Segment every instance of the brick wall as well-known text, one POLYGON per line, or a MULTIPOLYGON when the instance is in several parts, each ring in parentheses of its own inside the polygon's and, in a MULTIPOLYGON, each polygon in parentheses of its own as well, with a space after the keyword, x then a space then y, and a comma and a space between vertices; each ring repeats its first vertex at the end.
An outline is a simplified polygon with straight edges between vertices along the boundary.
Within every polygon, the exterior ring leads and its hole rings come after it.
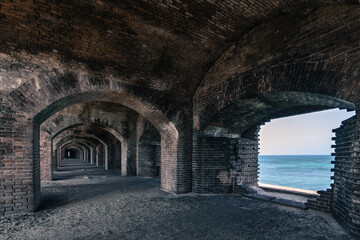
POLYGON ((52 181, 53 179, 53 169, 51 153, 51 137, 49 133, 50 132, 45 131, 40 128, 40 167, 41 171, 40 178, 41 176, 41 181, 52 181))
POLYGON ((34 163, 33 149, 32 146, 31 141, 33 137, 32 127, 32 123, 26 114, 13 107, 6 99, 3 95, 0 94, 0 216, 20 212, 33 210, 39 203, 39 198, 34 199, 34 191, 40 190, 37 186, 40 182, 38 176, 33 176, 33 167, 39 167, 39 163, 34 163))
POLYGON ((149 177, 156 177, 157 172, 156 149, 158 145, 146 144, 142 144, 140 143, 138 147, 138 163, 137 174, 138 176, 149 177))
POLYGON ((196 133, 194 137, 193 170, 193 191, 199 193, 231 193, 235 188, 236 191, 242 187, 257 185, 258 173, 258 141, 249 139, 239 138, 221 137, 207 136, 202 133, 196 133))
POLYGON ((357 68, 359 61, 358 55, 360 50, 356 41, 360 36, 359 29, 360 23, 353 20, 360 17, 359 6, 350 7, 331 6, 305 11, 298 14, 286 14, 256 27, 242 37, 238 42, 233 44, 212 66, 205 76, 194 96, 194 124, 195 130, 203 130, 219 111, 248 97, 267 92, 294 91, 318 93, 346 100, 352 102, 356 102, 360 95, 356 92, 360 89, 358 80, 359 74, 357 68))
MULTIPOLYGON (((33 58, 26 60, 19 60, 22 67, 29 66, 33 71, 28 71, 29 75, 23 77, 29 80, 22 84, 16 89, 11 92, 7 96, 13 105, 29 114, 31 118, 39 124, 43 123, 47 119, 61 109, 80 102, 93 102, 100 99, 105 102, 115 103, 129 107, 146 117, 156 128, 161 134, 163 144, 161 157, 163 163, 161 169, 162 173, 162 189, 169 192, 180 193, 191 191, 191 173, 192 123, 191 104, 179 101, 161 90, 144 90, 144 88, 136 86, 132 86, 112 77, 104 76, 95 77, 85 70, 81 70, 73 72, 71 67, 66 70, 55 67, 48 73, 45 65, 37 69, 36 63, 29 64, 28 60, 36 62, 33 58), (40 74, 42 77, 34 79, 29 76, 32 74, 40 74)), ((5 65, 8 59, 0 62, 5 65)), ((46 60, 42 64, 47 65, 46 60)), ((129 153, 133 152, 129 147, 129 153)))
POLYGON ((160 145, 161 137, 157 129, 148 121, 140 115, 137 121, 136 133, 137 137, 137 175, 147 177, 158 177, 160 174, 160 169, 161 165, 160 161, 161 157, 161 152, 160 145))
POLYGON ((305 204, 307 207, 311 209, 329 213, 333 212, 333 189, 328 189, 324 191, 318 191, 319 197, 318 197, 315 199, 309 199, 305 204))
POLYGON ((359 199, 360 201, 360 176, 358 172, 360 171, 360 128, 358 110, 357 115, 347 120, 343 121, 341 127, 334 130, 336 135, 335 142, 336 146, 335 147, 334 183, 333 188, 334 193, 333 202, 333 207, 334 217, 354 234, 360 235, 360 214, 358 210, 360 206, 359 199))

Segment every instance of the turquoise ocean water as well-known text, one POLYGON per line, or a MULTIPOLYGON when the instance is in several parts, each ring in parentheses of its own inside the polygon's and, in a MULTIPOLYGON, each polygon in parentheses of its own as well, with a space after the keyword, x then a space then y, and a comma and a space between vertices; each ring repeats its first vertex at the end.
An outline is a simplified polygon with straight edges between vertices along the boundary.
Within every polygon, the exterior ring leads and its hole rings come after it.
POLYGON ((292 187, 310 190, 324 190, 330 188, 330 184, 334 181, 329 178, 334 174, 329 170, 334 167, 331 163, 334 157, 326 155, 260 155, 259 158, 260 171, 259 178, 259 182, 269 184, 292 187))

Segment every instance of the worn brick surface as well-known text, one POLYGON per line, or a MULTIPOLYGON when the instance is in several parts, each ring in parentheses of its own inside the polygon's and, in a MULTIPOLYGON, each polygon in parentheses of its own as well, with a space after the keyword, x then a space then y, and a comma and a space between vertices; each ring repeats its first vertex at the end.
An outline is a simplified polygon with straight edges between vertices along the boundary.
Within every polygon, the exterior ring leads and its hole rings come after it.
POLYGON ((316 93, 338 98, 352 102, 356 102, 359 97, 358 91, 360 88, 358 79, 359 53, 360 24, 357 20, 360 16, 359 6, 330 6, 314 9, 309 9, 297 13, 287 14, 254 28, 235 43, 219 58, 206 74, 194 96, 194 128, 200 130, 207 126, 220 110, 232 105, 244 98, 249 98, 267 92, 291 91, 316 93))
POLYGON ((258 179, 258 139, 253 140, 244 138, 238 138, 223 136, 208 136, 203 133, 196 133, 195 136, 193 154, 193 191, 200 193, 231 193, 233 190, 235 185, 244 187, 257 185, 258 179))
MULTIPOLYGON (((40 181, 52 180, 52 172, 59 164, 68 149, 76 149, 83 160, 107 168, 121 169, 122 175, 161 176, 161 189, 170 193, 203 192, 222 192, 243 191, 244 187, 257 184, 258 126, 274 118, 333 108, 354 109, 359 99, 360 7, 357 0, 322 0, 236 1, 232 0, 216 1, 130 1, 59 1, 53 0, 13 1, 0 1, 0 109, 0 215, 34 210, 40 202, 40 181)), ((334 185, 332 191, 322 192, 319 199, 308 203, 310 207, 332 211, 337 218, 348 226, 352 232, 359 235, 357 209, 357 183, 358 119, 346 121, 337 131, 334 185)))
POLYGON ((359 172, 359 141, 360 137, 359 132, 359 113, 357 109, 357 115, 343 122, 340 128, 334 130, 336 136, 335 143, 334 181, 333 189, 334 193, 333 198, 333 208, 334 216, 347 228, 354 234, 359 235, 360 233, 360 227, 359 220, 360 216, 358 211, 359 205, 359 198, 360 196, 358 190, 360 186, 358 181, 360 180, 358 172, 359 172))

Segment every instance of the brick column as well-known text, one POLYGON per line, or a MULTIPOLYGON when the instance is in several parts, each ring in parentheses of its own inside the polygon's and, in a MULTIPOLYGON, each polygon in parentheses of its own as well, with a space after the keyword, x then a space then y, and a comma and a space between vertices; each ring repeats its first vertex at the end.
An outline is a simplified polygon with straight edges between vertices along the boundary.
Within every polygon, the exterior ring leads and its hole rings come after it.
POLYGON ((157 165, 156 158, 156 152, 158 145, 151 144, 139 143, 138 148, 138 164, 137 174, 138 176, 149 177, 155 177, 157 174, 156 163, 157 165))
POLYGON ((136 163, 138 147, 138 143, 137 138, 135 133, 132 133, 129 138, 128 141, 128 152, 129 152, 127 168, 127 175, 129 176, 133 176, 137 175, 136 163))
POLYGON ((96 146, 96 153, 95 162, 96 166, 99 166, 100 150, 100 146, 98 146, 100 145, 96 146))
POLYGON ((91 147, 91 155, 90 162, 91 164, 95 164, 96 162, 96 148, 95 147, 91 147))
POLYGON ((342 122, 342 124, 338 129, 332 130, 336 133, 335 144, 335 150, 333 196, 333 213, 335 218, 345 227, 350 230, 353 234, 360 235, 360 124, 359 111, 357 110, 356 116, 342 122))
POLYGON ((248 139, 223 136, 213 136, 207 135, 203 132, 198 132, 194 134, 193 167, 193 191, 199 193, 230 193, 234 191, 240 191, 248 186, 253 186, 257 185, 258 173, 258 141, 248 139))
POLYGON ((40 189, 39 162, 34 162, 33 147, 33 133, 33 128, 31 120, 26 114, 15 110, 9 102, 0 93, 0 216, 9 214, 35 210, 40 201, 40 189))
POLYGON ((52 181, 53 179, 52 169, 51 152, 51 138, 49 134, 43 130, 41 128, 40 133, 40 161, 41 181, 52 181))
POLYGON ((161 142, 161 189, 164 191, 177 194, 191 192, 192 190, 192 123, 183 121, 182 128, 178 128, 178 134, 177 138, 171 137, 162 137, 161 142))

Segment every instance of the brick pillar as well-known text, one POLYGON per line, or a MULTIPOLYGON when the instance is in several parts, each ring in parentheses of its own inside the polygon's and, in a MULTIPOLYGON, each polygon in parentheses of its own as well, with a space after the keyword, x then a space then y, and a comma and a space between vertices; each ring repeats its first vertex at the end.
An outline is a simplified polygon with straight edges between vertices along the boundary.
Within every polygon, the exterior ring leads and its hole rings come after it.
POLYGON ((156 145, 155 148, 155 177, 161 177, 161 170, 160 172, 161 166, 161 149, 160 145, 156 145))
POLYGON ((56 148, 53 152, 53 164, 54 168, 53 171, 54 169, 57 170, 58 168, 58 163, 57 158, 58 160, 58 153, 56 148))
POLYGON ((215 137, 207 136, 202 132, 198 132, 194 134, 193 159, 193 192, 200 193, 231 193, 232 189, 232 184, 230 174, 230 163, 232 159, 235 159, 235 145, 236 139, 221 137, 215 137))
POLYGON ((127 175, 129 176, 133 176, 137 175, 136 163, 138 148, 138 142, 137 137, 135 133, 132 133, 129 138, 128 141, 128 148, 129 154, 128 158, 127 171, 127 175))
POLYGON ((157 175, 156 160, 156 155, 157 145, 143 143, 139 143, 138 148, 138 159, 137 174, 138 176, 149 177, 154 177, 157 175))
POLYGON ((234 186, 234 193, 242 193, 245 188, 252 186, 257 186, 258 182, 258 140, 254 140, 243 138, 237 139, 237 143, 236 150, 237 153, 236 160, 232 161, 232 174, 234 181, 233 180, 234 186))
POLYGON ((96 166, 99 166, 100 158, 100 145, 96 146, 96 155, 95 162, 96 166))
POLYGON ((40 171, 41 181, 51 181, 53 180, 52 171, 51 150, 51 138, 49 134, 43 130, 40 130, 40 171))
POLYGON ((12 105, 7 101, 5 97, 0 94, 0 216, 9 214, 35 210, 39 203, 40 197, 40 189, 39 162, 34 162, 33 147, 33 128, 31 120, 27 117, 26 113, 22 113, 14 109, 12 105))
POLYGON ((80 152, 79 157, 79 159, 84 161, 85 163, 85 150, 81 147, 79 147, 80 152))
POLYGON ((114 163, 113 168, 116 169, 121 169, 122 157, 123 153, 122 155, 122 146, 120 142, 121 141, 115 141, 115 146, 114 144, 115 150, 114 163))
POLYGON ((342 125, 337 129, 332 130, 336 133, 335 144, 335 150, 333 195, 333 214, 336 219, 353 234, 360 235, 360 124, 359 111, 357 110, 356 116, 342 122, 342 125))
POLYGON ((90 162, 91 164, 95 164, 96 162, 96 148, 95 147, 91 147, 91 155, 90 162))
POLYGON ((223 136, 209 136, 202 132, 196 132, 194 136, 193 165, 193 191, 199 193, 230 193, 234 190, 237 191, 248 186, 256 186, 258 177, 258 141, 256 140, 223 136))
POLYGON ((177 194, 191 192, 192 188, 192 123, 183 121, 182 129, 178 128, 178 134, 177 138, 171 137, 162 137, 161 142, 161 189, 164 191, 177 194))

